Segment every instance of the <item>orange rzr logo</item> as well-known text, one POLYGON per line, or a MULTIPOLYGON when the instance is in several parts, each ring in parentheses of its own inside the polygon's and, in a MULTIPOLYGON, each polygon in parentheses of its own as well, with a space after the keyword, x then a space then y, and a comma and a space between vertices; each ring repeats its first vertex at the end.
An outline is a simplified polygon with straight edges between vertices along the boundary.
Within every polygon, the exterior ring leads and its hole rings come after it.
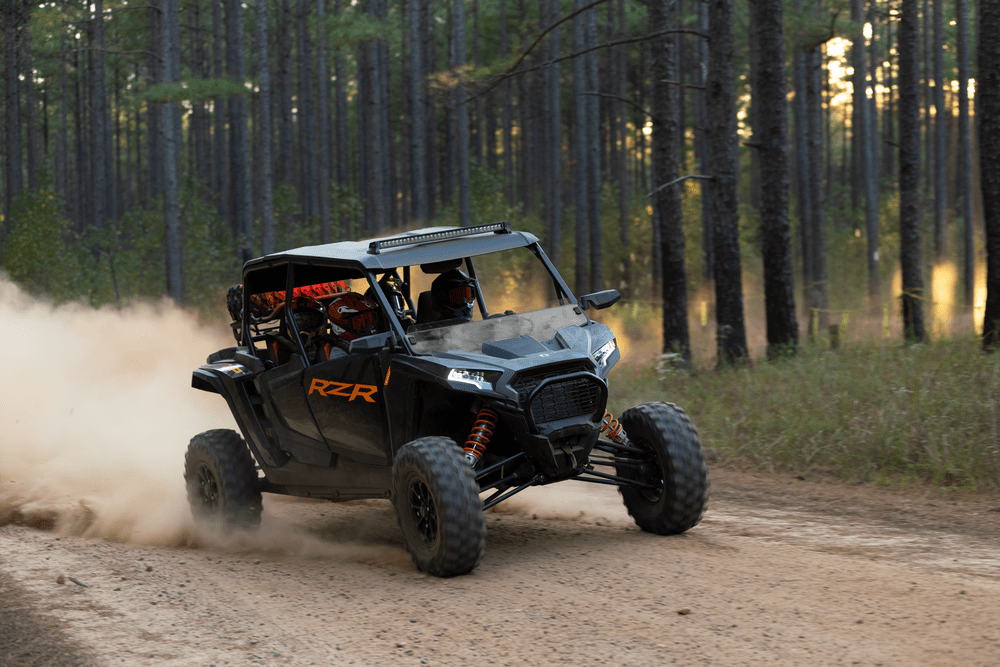
POLYGON ((310 395, 315 392, 324 397, 335 396, 345 397, 352 401, 359 397, 368 402, 374 403, 375 401, 371 396, 377 392, 377 386, 371 385, 345 383, 341 382, 323 380, 318 378, 313 378, 308 393, 310 395))

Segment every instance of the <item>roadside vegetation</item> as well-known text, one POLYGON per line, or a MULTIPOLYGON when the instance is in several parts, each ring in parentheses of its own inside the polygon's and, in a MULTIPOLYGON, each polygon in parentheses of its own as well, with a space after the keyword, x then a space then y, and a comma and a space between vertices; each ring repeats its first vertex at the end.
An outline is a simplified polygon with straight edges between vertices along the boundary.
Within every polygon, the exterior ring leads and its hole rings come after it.
POLYGON ((612 373, 610 409, 617 417, 626 407, 642 401, 661 400, 677 403, 687 411, 698 428, 705 448, 715 451, 723 462, 760 469, 799 472, 825 472, 846 480, 891 484, 929 483, 978 490, 1000 489, 1000 356, 983 354, 980 339, 971 335, 959 340, 917 345, 860 343, 845 344, 838 350, 805 344, 795 357, 722 370, 711 367, 678 370, 670 367, 669 359, 655 366, 623 366, 612 373))

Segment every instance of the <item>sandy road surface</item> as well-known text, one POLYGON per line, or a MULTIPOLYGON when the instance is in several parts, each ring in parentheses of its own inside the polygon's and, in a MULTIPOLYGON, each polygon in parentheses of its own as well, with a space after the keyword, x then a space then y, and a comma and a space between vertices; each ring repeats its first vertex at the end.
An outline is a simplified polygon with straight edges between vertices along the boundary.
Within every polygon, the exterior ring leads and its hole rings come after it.
POLYGON ((64 535, 14 522, 0 528, 0 610, 1 637, 13 619, 34 618, 37 642, 0 641, 1 665, 465 665, 855 664, 866 665, 1000 665, 1000 498, 960 497, 924 490, 896 491, 714 469, 712 500, 703 524, 683 536, 662 539, 635 529, 612 489, 570 482, 524 495, 502 512, 488 514, 487 557, 472 575, 444 581, 422 575, 412 568, 389 505, 380 501, 340 505, 268 497, 261 532, 224 545, 140 546, 64 535), (44 647, 65 646, 54 659, 44 647))

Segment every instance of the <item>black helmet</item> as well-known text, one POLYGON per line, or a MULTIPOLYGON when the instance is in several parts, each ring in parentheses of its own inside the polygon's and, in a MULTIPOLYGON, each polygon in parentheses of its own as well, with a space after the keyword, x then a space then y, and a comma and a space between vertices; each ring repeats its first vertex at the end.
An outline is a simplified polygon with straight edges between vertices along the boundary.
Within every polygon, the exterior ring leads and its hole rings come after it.
POLYGON ((451 269, 441 274, 431 283, 432 308, 439 314, 440 319, 451 319, 458 318, 467 321, 471 320, 475 290, 475 282, 459 269, 451 269))
POLYGON ((326 327, 327 319, 326 311, 318 300, 310 296, 298 296, 293 299, 293 316, 299 333, 315 335, 323 332, 326 327))

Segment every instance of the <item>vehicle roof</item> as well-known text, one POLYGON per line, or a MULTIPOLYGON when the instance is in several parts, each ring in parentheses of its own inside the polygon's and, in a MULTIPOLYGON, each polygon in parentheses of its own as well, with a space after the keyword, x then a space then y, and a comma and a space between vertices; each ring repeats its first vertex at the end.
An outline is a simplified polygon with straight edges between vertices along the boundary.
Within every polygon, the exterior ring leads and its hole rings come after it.
POLYGON ((461 227, 430 227, 406 232, 387 237, 362 241, 347 241, 285 250, 248 261, 244 267, 244 272, 248 272, 260 266, 284 263, 351 263, 374 271, 481 255, 530 245, 539 241, 532 233, 509 230, 503 222, 503 231, 489 228, 477 233, 470 227, 468 235, 451 238, 431 238, 396 247, 380 248, 375 252, 371 247, 377 242, 422 235, 461 230, 461 227))

